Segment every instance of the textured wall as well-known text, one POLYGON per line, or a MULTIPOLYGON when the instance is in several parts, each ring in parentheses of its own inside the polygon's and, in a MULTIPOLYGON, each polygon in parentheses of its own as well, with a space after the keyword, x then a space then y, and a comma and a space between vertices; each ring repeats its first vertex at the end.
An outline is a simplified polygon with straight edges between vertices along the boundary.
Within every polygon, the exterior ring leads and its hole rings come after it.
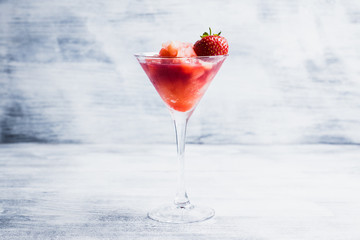
POLYGON ((172 39, 195 42, 200 34, 210 26, 217 30, 221 30, 230 43, 230 55, 190 121, 188 140, 194 143, 246 144, 259 143, 360 143, 360 2, 356 0, 340 1, 251 0, 245 1, 208 1, 205 7, 203 1, 190 0, 179 3, 164 0, 154 1, 124 1, 64 0, 60 1, 24 0, 2 0, 0 4, 0 142, 110 142, 133 143, 166 143, 174 141, 173 127, 168 112, 132 54, 136 52, 158 50, 162 42, 172 39))

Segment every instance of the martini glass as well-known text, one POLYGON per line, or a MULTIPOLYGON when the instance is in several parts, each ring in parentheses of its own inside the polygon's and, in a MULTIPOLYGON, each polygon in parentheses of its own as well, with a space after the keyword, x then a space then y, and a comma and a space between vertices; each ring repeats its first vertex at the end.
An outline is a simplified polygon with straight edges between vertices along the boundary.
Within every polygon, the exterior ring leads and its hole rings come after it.
POLYGON ((176 57, 172 58, 166 57, 160 57, 155 53, 134 54, 137 59, 162 99, 169 109, 175 125, 177 147, 178 165, 178 179, 176 195, 173 204, 158 207, 148 213, 149 218, 160 222, 177 223, 189 223, 202 221, 213 217, 215 213, 213 209, 201 206, 191 204, 186 191, 184 177, 184 159, 186 130, 187 124, 189 119, 197 105, 228 55, 210 56, 184 57, 176 57))

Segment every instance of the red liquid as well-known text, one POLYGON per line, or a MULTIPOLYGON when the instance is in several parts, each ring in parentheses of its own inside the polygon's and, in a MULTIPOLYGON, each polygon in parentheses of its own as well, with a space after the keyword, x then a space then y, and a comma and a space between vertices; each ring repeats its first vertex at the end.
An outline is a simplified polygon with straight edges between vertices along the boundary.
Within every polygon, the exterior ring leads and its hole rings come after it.
POLYGON ((211 58, 208 62, 202 62, 197 60, 192 63, 185 63, 183 59, 148 59, 144 62, 140 62, 141 65, 164 102, 171 108, 181 112, 185 112, 193 109, 203 96, 210 83, 220 68, 224 60, 216 61, 211 62, 211 58))

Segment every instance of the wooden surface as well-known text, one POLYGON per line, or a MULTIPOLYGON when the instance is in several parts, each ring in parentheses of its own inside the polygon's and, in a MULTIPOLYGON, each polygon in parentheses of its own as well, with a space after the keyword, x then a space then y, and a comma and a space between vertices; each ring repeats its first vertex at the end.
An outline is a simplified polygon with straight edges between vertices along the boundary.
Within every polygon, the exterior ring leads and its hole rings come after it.
POLYGON ((60 1, 28 0, 1 0, 0 5, 0 142, 105 143, 172 143, 174 138, 169 134, 173 129, 167 110, 148 79, 133 56, 135 52, 159 50, 163 42, 170 40, 194 42, 210 26, 228 39, 230 46, 230 56, 224 64, 192 117, 187 137, 190 142, 204 144, 283 144, 314 143, 355 144, 360 143, 360 0, 354 0, 256 0, 229 1, 209 0, 205 5, 203 1, 185 0, 179 2, 163 0, 146 0, 142 1, 124 0, 64 0, 60 1))
POLYGON ((0 206, 4 209, 0 214, 0 240, 37 239, 133 239, 180 239, 213 240, 224 239, 269 240, 316 240, 360 240, 360 173, 360 146, 325 145, 219 146, 189 145, 187 149, 187 175, 189 196, 193 203, 204 204, 216 209, 216 217, 203 223, 180 225, 164 224, 149 220, 146 216, 148 210, 160 204, 172 201, 175 189, 175 145, 55 145, 33 144, 0 145, 0 206))

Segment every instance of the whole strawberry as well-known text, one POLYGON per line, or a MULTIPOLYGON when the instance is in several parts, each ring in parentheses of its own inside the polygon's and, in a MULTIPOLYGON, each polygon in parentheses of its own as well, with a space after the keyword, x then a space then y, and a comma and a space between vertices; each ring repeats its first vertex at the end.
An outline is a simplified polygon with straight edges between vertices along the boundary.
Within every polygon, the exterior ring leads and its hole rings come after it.
POLYGON ((220 36, 221 32, 217 34, 211 34, 211 28, 209 28, 210 35, 206 32, 205 31, 201 37, 201 40, 198 40, 194 45, 194 49, 195 53, 199 56, 207 56, 224 55, 228 54, 228 48, 229 48, 227 40, 224 37, 220 36))

